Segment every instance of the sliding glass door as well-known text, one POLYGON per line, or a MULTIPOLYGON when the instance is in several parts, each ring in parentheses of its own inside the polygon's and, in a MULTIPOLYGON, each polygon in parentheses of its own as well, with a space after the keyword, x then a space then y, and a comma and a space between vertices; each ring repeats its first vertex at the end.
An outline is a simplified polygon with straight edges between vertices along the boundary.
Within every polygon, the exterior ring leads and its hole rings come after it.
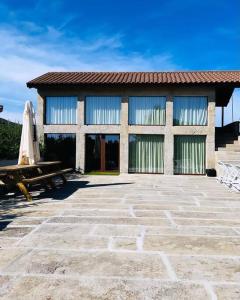
POLYGON ((120 141, 119 135, 106 134, 88 134, 86 137, 86 154, 85 152, 86 160, 86 172, 97 171, 105 172, 106 171, 119 171, 119 139, 120 141))
POLYGON ((129 138, 129 172, 134 173, 164 173, 164 137, 161 135, 138 135, 132 134, 129 138))
POLYGON ((205 145, 206 136, 200 136, 178 135, 180 136, 175 136, 174 141, 174 174, 205 174, 205 158, 206 154, 205 145))

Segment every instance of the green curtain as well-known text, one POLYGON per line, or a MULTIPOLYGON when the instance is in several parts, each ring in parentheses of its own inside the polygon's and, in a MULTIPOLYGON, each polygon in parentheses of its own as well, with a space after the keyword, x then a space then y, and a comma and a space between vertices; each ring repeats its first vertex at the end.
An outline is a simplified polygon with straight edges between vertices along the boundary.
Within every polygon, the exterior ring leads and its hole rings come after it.
POLYGON ((205 144, 206 136, 187 136, 181 135, 183 136, 175 136, 174 141, 174 170, 175 174, 205 174, 205 144))
POLYGON ((130 135, 129 142, 129 172, 142 173, 163 173, 164 169, 164 137, 161 135, 130 135))

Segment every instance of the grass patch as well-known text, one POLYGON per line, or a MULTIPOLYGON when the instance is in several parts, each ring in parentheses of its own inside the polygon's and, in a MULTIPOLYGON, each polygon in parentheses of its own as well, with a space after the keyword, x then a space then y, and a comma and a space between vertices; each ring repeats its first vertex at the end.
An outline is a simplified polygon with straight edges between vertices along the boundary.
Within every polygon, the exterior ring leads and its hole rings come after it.
POLYGON ((113 175, 115 176, 120 174, 120 172, 118 171, 93 171, 89 172, 86 172, 85 175, 113 175))

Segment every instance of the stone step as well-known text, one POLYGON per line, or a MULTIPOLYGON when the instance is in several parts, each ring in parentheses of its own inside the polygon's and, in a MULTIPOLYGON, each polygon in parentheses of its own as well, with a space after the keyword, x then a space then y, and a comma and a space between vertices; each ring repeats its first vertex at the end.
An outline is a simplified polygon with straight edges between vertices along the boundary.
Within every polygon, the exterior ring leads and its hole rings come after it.
POLYGON ((239 155, 239 151, 237 151, 230 149, 232 150, 224 148, 222 149, 224 150, 219 149, 221 150, 216 151, 216 153, 221 154, 227 154, 232 155, 230 154, 235 154, 239 155))
POLYGON ((234 140, 233 144, 235 145, 239 145, 240 147, 240 138, 236 139, 238 140, 234 140))
POLYGON ((216 160, 222 160, 226 161, 231 160, 240 160, 240 153, 237 153, 237 152, 233 154, 220 154, 217 152, 215 156, 216 158, 216 160))
POLYGON ((240 151, 240 144, 231 144, 233 145, 227 144, 226 147, 226 149, 232 151, 230 150, 235 151, 240 151))
POLYGON ((218 146, 217 151, 221 151, 219 152, 224 151, 224 152, 229 151, 240 152, 240 147, 239 146, 233 147, 235 146, 231 147, 230 146, 230 145, 225 146, 227 147, 219 147, 218 146))

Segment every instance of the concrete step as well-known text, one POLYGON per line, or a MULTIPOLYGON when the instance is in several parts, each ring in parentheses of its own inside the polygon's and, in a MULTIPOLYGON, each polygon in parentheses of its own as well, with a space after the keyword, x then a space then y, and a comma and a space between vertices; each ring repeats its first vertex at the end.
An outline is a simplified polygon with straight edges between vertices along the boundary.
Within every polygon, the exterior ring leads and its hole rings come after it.
POLYGON ((234 146, 235 145, 239 145, 240 147, 240 138, 238 138, 238 139, 233 141, 234 146))
POLYGON ((240 153, 236 152, 233 154, 228 154, 226 151, 226 154, 222 153, 219 154, 219 152, 216 152, 215 158, 217 159, 215 160, 226 160, 224 161, 233 160, 240 160, 240 153))
POLYGON ((240 144, 233 144, 229 145, 231 144, 227 144, 225 148, 228 150, 233 151, 240 151, 240 144))
POLYGON ((233 144, 232 147, 229 145, 225 146, 227 147, 219 147, 218 146, 217 151, 226 151, 224 152, 229 151, 240 152, 240 146, 236 145, 234 146, 233 144))

